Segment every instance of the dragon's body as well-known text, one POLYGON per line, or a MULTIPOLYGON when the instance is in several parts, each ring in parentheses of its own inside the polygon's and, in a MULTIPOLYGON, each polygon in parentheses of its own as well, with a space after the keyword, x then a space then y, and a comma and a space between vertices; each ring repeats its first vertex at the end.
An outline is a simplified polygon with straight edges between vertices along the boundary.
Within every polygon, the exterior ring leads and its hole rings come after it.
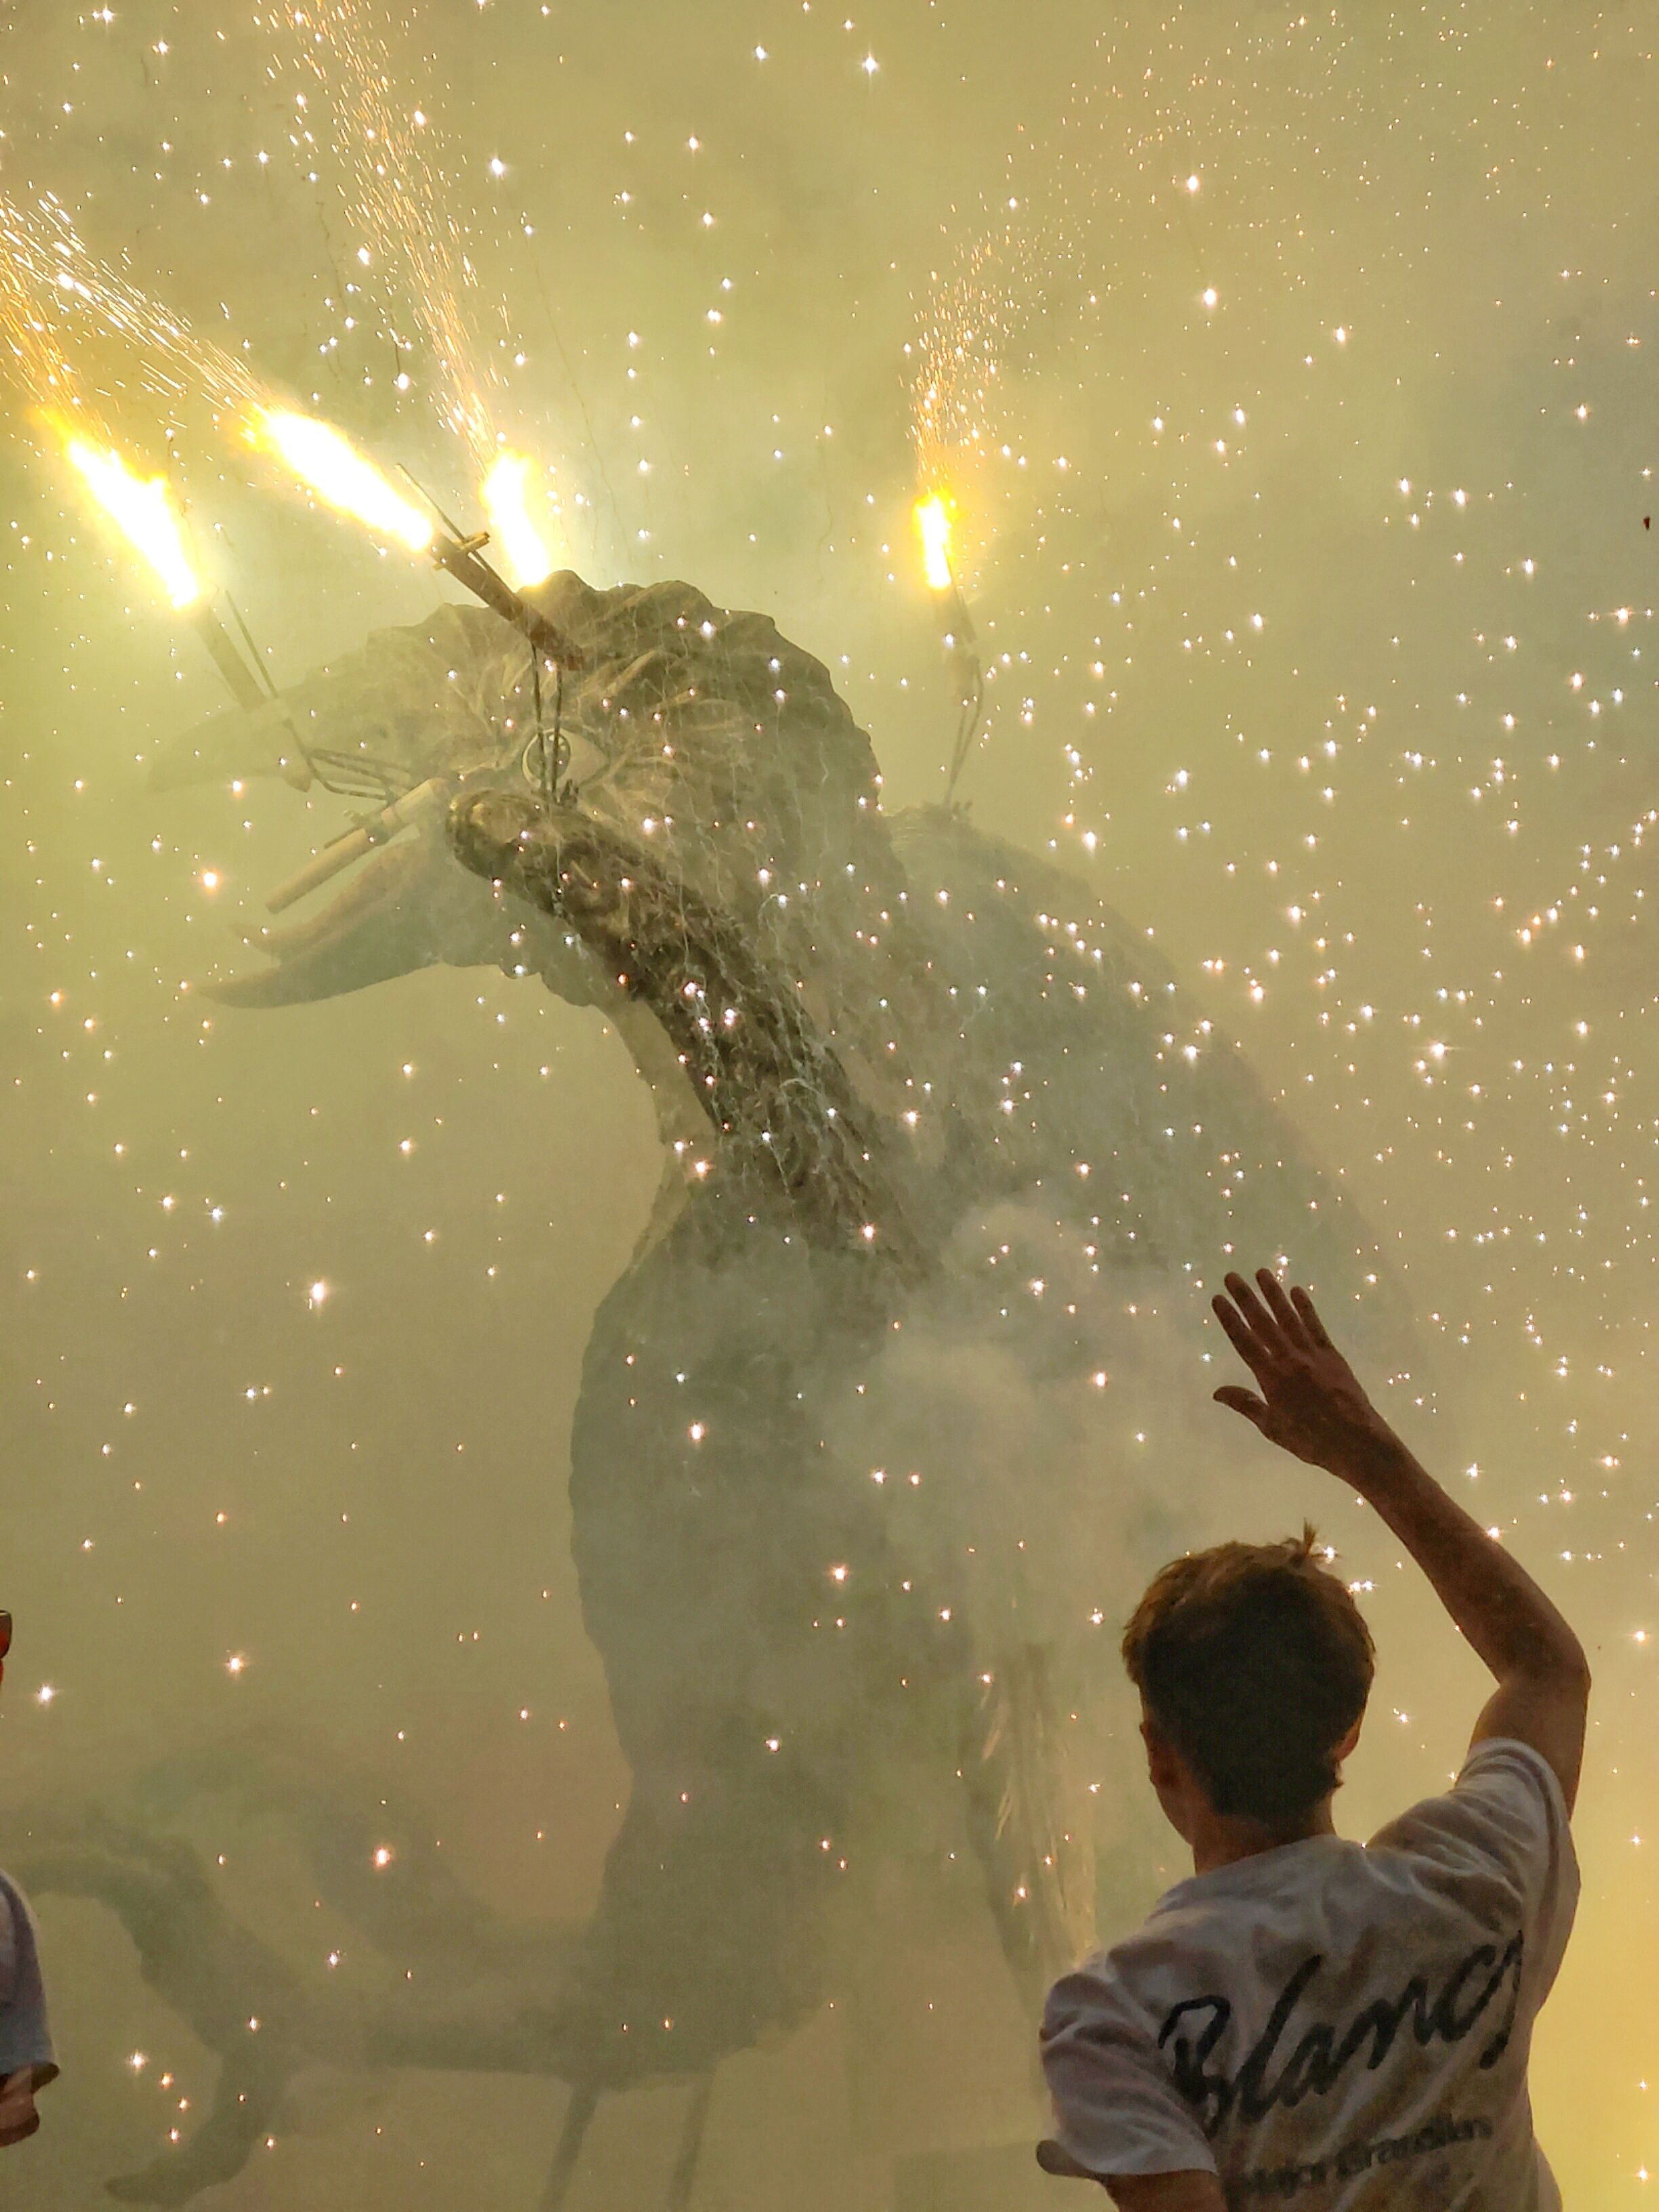
MULTIPOLYGON (((494 1994, 488 2035, 403 2001, 346 2018, 319 1991, 276 1990, 273 2039, 293 2054, 546 2070, 590 2093, 664 2075, 696 2075, 823 2000, 835 1900, 881 1852, 896 1817, 951 1822, 979 1855, 1010 1964, 1030 1991, 1079 1940, 1081 1832, 1069 1822, 1060 1715, 1101 1649, 1088 1620, 1126 1594, 1111 1559, 1154 1504, 1116 1464, 1104 1377, 1158 1310, 1178 1340, 1191 1305, 1191 1263, 1287 1245, 1314 1277, 1353 1285, 1364 1265, 1338 1199, 1235 1053, 1211 1035, 1146 942, 1067 877, 937 809, 884 815, 874 756, 822 667, 757 615, 725 613, 684 584, 598 592, 567 574, 534 595, 581 656, 561 701, 568 770, 544 789, 524 646, 495 615, 447 608, 307 681, 265 720, 272 755, 360 757, 407 788, 441 780, 441 829, 377 852, 319 919, 268 939, 275 964, 219 994, 263 1006, 314 999, 435 962, 494 962, 611 1012, 655 1098, 665 1154, 664 1188, 640 1253, 601 1305, 586 1355, 572 1442, 573 1540, 586 1626, 602 1657, 633 1787, 592 1923, 567 1943, 520 1955, 480 1920, 475 1973, 494 1994)), ((218 1939, 215 2002, 191 1994, 187 1929, 210 1908, 200 1879, 136 1833, 41 1846, 34 1875, 109 1897, 138 1935, 147 1968, 226 2057, 226 2081, 201 2154, 162 2160, 126 2191, 176 2200, 235 2165, 269 2122, 283 2068, 270 2060, 249 2111, 234 2035, 212 2033, 234 1972, 280 1978, 276 1961, 218 1939)), ((392 1931, 356 1875, 356 1828, 312 1818, 321 1881, 408 1953, 422 1941, 421 1855, 410 1854, 413 1900, 392 1931)), ((249 725, 228 716, 185 746, 173 770, 248 769, 249 725)), ((433 1903, 432 1929, 456 1924, 449 1897, 433 1903)))

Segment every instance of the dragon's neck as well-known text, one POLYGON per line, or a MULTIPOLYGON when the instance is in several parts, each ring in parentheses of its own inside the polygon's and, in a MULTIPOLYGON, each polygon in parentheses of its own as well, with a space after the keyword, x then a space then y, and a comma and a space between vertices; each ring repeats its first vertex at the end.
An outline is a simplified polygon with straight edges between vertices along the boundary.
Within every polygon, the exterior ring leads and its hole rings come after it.
POLYGON ((658 1105, 659 1123, 682 1169, 682 1187, 703 1182, 735 1194, 755 1211, 783 1215, 811 1241, 838 1250, 874 1250, 912 1269, 920 1259, 903 1202, 908 1159, 893 1125, 860 1096, 839 1053, 812 1016, 798 986, 757 951, 741 922, 698 893, 659 859, 587 814, 544 807, 526 796, 488 791, 459 798, 448 820, 451 843, 463 864, 573 929, 615 994, 616 1018, 658 1105), (696 1134, 687 1133, 688 1111, 696 1115, 696 1134))

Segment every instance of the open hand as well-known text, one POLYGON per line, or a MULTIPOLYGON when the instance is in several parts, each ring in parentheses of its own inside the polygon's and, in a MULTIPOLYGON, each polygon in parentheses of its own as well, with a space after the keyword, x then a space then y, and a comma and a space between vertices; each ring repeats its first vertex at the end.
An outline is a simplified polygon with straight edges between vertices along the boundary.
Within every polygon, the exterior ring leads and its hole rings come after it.
POLYGON ((1224 1386, 1214 1392, 1216 1401, 1249 1419, 1268 1440, 1305 1462, 1353 1479, 1380 1449, 1395 1445, 1392 1432, 1371 1404, 1345 1358, 1334 1346, 1306 1290, 1296 1285, 1287 1291, 1269 1270, 1257 1272, 1259 1291, 1240 1273, 1225 1276, 1227 1295, 1216 1294, 1212 1305, 1231 1344, 1251 1371, 1260 1394, 1239 1386, 1224 1386))

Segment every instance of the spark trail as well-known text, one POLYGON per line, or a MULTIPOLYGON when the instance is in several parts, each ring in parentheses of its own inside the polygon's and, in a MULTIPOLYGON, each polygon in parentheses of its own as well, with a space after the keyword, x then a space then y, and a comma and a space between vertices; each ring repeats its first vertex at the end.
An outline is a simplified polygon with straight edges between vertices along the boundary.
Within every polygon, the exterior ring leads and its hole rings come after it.
POLYGON ((5 250, 0 252, 0 354, 10 375, 38 407, 77 412, 85 407, 78 378, 70 363, 40 300, 37 298, 12 248, 12 211, 0 202, 0 237, 5 250))
MULTIPOLYGON (((1004 165, 1000 192, 982 201, 981 224, 959 238, 919 302, 912 348, 911 428, 920 495, 940 495, 960 510, 951 568, 964 589, 975 583, 1018 480, 998 471, 1019 467, 1032 425, 1027 380, 1051 369, 1114 294, 1134 288, 1124 216, 1138 222, 1140 209, 1121 179, 1167 173, 1167 183, 1152 191, 1150 204, 1181 237, 1194 270, 1194 296, 1204 296, 1204 241, 1193 214, 1201 180, 1184 150, 1194 95, 1211 85, 1201 70, 1182 75, 1164 49, 1185 12, 1177 5, 1155 40, 1137 48, 1129 31, 1104 33, 1092 42, 1091 68, 1073 82, 1061 110, 1039 134, 1020 128, 1004 165)), ((1270 51, 1279 34, 1263 31, 1249 41, 1252 54, 1270 51)))
MULTIPOLYGON (((486 391, 496 382, 492 367, 479 368, 468 334, 487 319, 463 227, 453 215, 439 213, 455 204, 454 185, 442 166, 437 136, 422 107, 404 108, 396 95, 392 63, 385 41, 354 0, 283 0, 264 19, 267 28, 293 45, 332 114, 332 144, 346 171, 342 190, 353 225, 361 234, 360 260, 401 269, 410 310, 434 359, 441 383, 441 412, 447 427, 465 442, 480 474, 489 468, 497 448, 486 391)), ((314 149, 307 94, 295 94, 299 135, 314 149)))
MULTIPOLYGON (((258 398, 258 381, 244 363, 192 331, 188 325, 88 249, 61 204, 48 194, 27 209, 0 195, 0 341, 8 368, 34 404, 59 409, 84 407, 83 379, 73 374, 66 337, 79 323, 122 344, 137 361, 141 389, 171 416, 190 396, 204 398, 215 414, 243 410, 258 398)), ((125 388, 118 381, 99 396, 117 402, 125 388)))
MULTIPOLYGON (((192 605, 200 595, 181 527, 161 479, 147 479, 122 459, 65 348, 64 332, 79 321, 97 341, 115 340, 137 356, 141 387, 176 417, 188 398, 205 401, 220 428, 248 449, 280 461, 290 476, 335 510, 349 514, 374 533, 420 555, 434 546, 434 526, 334 428, 289 407, 240 361, 194 333, 188 324, 90 253, 58 205, 48 198, 27 212, 0 198, 0 360, 51 428, 99 504, 154 569, 175 610, 192 605)), ((510 497, 491 501, 492 518, 518 568, 552 568, 526 518, 514 515, 510 497)), ((126 388, 118 377, 100 397, 118 398, 126 388)), ((515 479, 521 493, 528 463, 515 479)))
MULTIPOLYGON (((436 366, 441 419, 467 449, 512 580, 521 586, 543 581, 555 564, 531 512, 532 463, 505 447, 496 423, 504 398, 495 360, 475 343, 474 333, 494 325, 502 342, 507 329, 504 306, 486 309, 463 222, 452 212, 459 195, 442 157, 441 138, 423 109, 400 100, 386 41, 355 0, 283 0, 265 19, 267 27, 293 44, 331 114, 331 143, 345 172, 341 188, 351 222, 360 235, 359 260, 367 270, 400 271, 404 303, 436 366)), ((297 132, 310 150, 316 150, 307 93, 296 93, 297 132)), ((406 350, 408 340, 389 329, 392 343, 406 350)))

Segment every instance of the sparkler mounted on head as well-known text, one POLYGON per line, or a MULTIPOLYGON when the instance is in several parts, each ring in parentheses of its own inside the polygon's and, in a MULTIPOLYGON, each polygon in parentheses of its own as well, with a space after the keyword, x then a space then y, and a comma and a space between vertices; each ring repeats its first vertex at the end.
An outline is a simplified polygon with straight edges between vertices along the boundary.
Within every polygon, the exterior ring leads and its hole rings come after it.
POLYGON ((560 670, 580 667, 582 656, 572 640, 504 580, 482 556, 482 548, 490 542, 488 531, 465 536, 444 517, 445 531, 434 533, 430 550, 434 564, 461 583, 485 605, 521 632, 539 659, 544 658, 560 670))
POLYGON ((376 535, 428 557, 524 635, 536 654, 560 668, 577 667, 580 657, 570 639, 481 556, 490 533, 465 534, 422 489, 425 511, 410 501, 333 426, 295 410, 262 405, 249 416, 248 434, 252 442, 279 458, 295 476, 326 503, 358 519, 376 535))
MULTIPOLYGON (((24 211, 0 194, 0 332, 7 338, 7 365, 52 421, 100 504, 156 572, 175 610, 196 610, 204 596, 163 481, 137 476, 100 434, 57 328, 64 301, 137 350, 143 383, 169 397, 194 387, 258 450, 272 456, 326 503, 353 515, 382 539, 428 556, 524 635, 538 654, 561 668, 575 665, 569 641, 523 596, 550 576, 555 562, 530 512, 531 462, 499 445, 480 389, 463 371, 463 319, 450 295, 433 339, 451 395, 447 417, 474 453, 493 535, 501 546, 512 583, 479 556, 484 537, 468 538, 439 513, 414 505, 333 426, 282 404, 240 360, 200 337, 125 276, 92 257, 53 202, 24 211)), ((246 672, 233 677, 237 650, 210 614, 192 614, 237 697, 264 693, 246 672)), ((374 72, 363 78, 354 45, 354 82, 379 82, 374 72)), ((350 22, 331 15, 333 27, 343 37, 350 22)))
POLYGON ((939 605, 947 667, 954 680, 958 713, 957 728, 948 769, 945 805, 950 806, 963 768, 984 721, 984 677, 976 635, 951 556, 955 517, 954 501, 937 489, 918 500, 915 513, 927 585, 939 605))
MULTIPOLYGON (((537 726, 550 804, 557 791, 565 756, 558 724, 564 671, 580 666, 582 656, 571 638, 483 558, 490 532, 465 533, 415 478, 408 477, 422 504, 416 505, 331 425, 292 410, 260 406, 247 419, 251 441, 280 458, 295 476, 327 504, 352 515, 380 538, 425 556, 524 637, 530 648, 537 726), (557 678, 552 732, 542 729, 541 686, 544 662, 557 678)), ((385 791, 380 810, 355 817, 353 826, 273 892, 266 903, 277 913, 321 888, 376 848, 389 843, 439 811, 451 790, 444 777, 433 777, 408 792, 385 791)), ((505 454, 491 480, 508 464, 510 472, 496 488, 497 509, 522 521, 522 532, 507 548, 518 571, 540 565, 535 581, 544 581, 553 568, 522 504, 529 465, 505 454)), ((328 787, 331 761, 313 752, 306 756, 328 787)))
POLYGON ((239 707, 250 713, 265 707, 270 690, 244 657, 215 611, 194 562, 185 524, 163 477, 145 477, 134 470, 114 447, 99 443, 59 422, 66 456, 106 515, 147 562, 175 611, 186 615, 239 707))

